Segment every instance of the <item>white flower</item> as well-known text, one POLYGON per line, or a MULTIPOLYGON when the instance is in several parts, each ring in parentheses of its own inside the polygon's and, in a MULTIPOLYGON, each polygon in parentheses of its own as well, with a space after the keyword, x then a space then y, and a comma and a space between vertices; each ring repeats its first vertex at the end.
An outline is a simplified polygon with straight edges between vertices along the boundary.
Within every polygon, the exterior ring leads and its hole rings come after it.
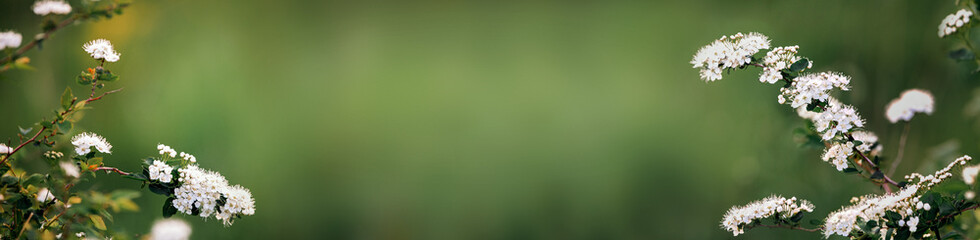
POLYGON ((253 215, 255 211, 254 204, 254 200, 249 190, 238 185, 226 187, 222 190, 223 197, 224 195, 226 199, 226 204, 220 207, 220 211, 215 216, 216 218, 223 221, 224 225, 228 226, 232 224, 236 216, 241 215, 253 215))
POLYGON ((849 90, 849 86, 850 78, 843 74, 831 72, 823 72, 815 74, 806 74, 794 79, 790 87, 781 89, 781 94, 790 100, 790 105, 795 108, 805 107, 814 100, 825 102, 830 98, 829 91, 836 87, 846 91, 849 90))
POLYGON ((911 89, 902 93, 900 97, 891 101, 886 108, 886 116, 890 122, 895 123, 901 120, 908 121, 912 118, 914 114, 919 112, 929 114, 933 113, 934 103, 933 96, 927 91, 916 89, 911 89))
POLYGON ((823 161, 828 162, 834 165, 838 171, 842 171, 847 168, 848 164, 848 160, 851 155, 853 155, 853 151, 852 149, 854 146, 852 142, 847 142, 846 144, 836 143, 831 146, 827 149, 822 157, 823 161))
MULTIPOLYGON (((773 84, 782 79, 782 70, 787 69, 794 63, 802 59, 803 58, 796 56, 799 46, 790 46, 788 47, 778 47, 768 52, 764 58, 762 63, 764 67, 760 77, 760 81, 773 84)), ((807 68, 812 68, 812 62, 808 62, 807 68)), ((782 101, 780 101, 781 105, 782 101)))
POLYGON ((83 49, 88 53, 95 59, 102 59, 109 62, 115 62, 119 60, 119 54, 114 50, 112 44, 108 40, 102 39, 97 39, 87 43, 83 45, 83 49))
POLYGON ((78 178, 80 175, 80 170, 78 166, 74 163, 65 161, 63 161, 59 163, 60 166, 67 176, 72 176, 70 177, 78 178))
MULTIPOLYGON (((852 200, 853 205, 844 207, 830 214, 825 220, 824 236, 827 238, 832 235, 849 236, 852 231, 860 230, 860 223, 871 221, 885 221, 883 217, 887 211, 891 211, 901 214, 903 218, 907 217, 913 213, 912 209, 920 202, 919 198, 916 194, 919 190, 921 186, 915 184, 911 184, 897 192, 879 196, 873 195, 863 196, 852 200)), ((902 225, 902 222, 895 223, 902 225)))
POLYGON ((937 171, 931 175, 925 176, 918 173, 913 173, 909 175, 905 176, 905 179, 911 183, 921 185, 925 188, 929 188, 937 184, 938 184, 952 176, 951 172, 953 168, 959 165, 961 166, 966 164, 968 161, 972 160, 972 157, 965 155, 953 161, 948 165, 944 168, 937 171))
POLYGON ((93 133, 86 132, 75 136, 72 138, 71 143, 75 146, 75 150, 78 155, 83 155, 87 154, 91 151, 91 147, 95 147, 97 151, 104 153, 111 153, 112 145, 107 142, 104 138, 93 133))
POLYGON ((980 173, 980 165, 976 165, 972 166, 966 167, 962 170, 962 176, 965 183, 972 185, 976 180, 978 173, 980 173))
POLYGON ((166 145, 160 144, 158 144, 157 149, 159 150, 159 154, 164 156, 168 156, 172 158, 176 157, 177 153, 174 149, 166 145))
POLYGON ((43 0, 35 2, 32 8, 35 14, 43 16, 53 13, 56 14, 67 14, 71 12, 72 8, 68 3, 63 1, 57 0, 43 0))
POLYGON ((192 163, 196 163, 196 157, 193 156, 193 155, 185 153, 186 152, 181 152, 180 155, 180 157, 192 163))
POLYGON ((167 183, 171 182, 173 177, 172 173, 173 167, 170 166, 159 160, 154 160, 153 164, 148 167, 149 178, 152 180, 157 180, 161 182, 167 183))
POLYGON ((0 154, 9 154, 13 152, 13 148, 7 146, 7 145, 0 143, 0 154))
POLYGON ((22 34, 12 31, 6 31, 4 32, 0 32, 0 50, 8 48, 16 48, 21 44, 22 40, 22 34))
POLYGON ((753 202, 743 206, 736 206, 731 208, 724 216, 721 224, 724 229, 731 232, 736 236, 745 232, 743 226, 750 223, 754 220, 767 218, 776 214, 781 218, 789 218, 803 211, 812 212, 815 206, 806 200, 798 200, 794 197, 789 199, 774 195, 764 199, 753 202))
POLYGON ((964 193, 965 198, 969 200, 972 200, 975 196, 975 192, 971 191, 968 191, 964 193))
POLYGON ((38 191, 36 199, 40 202, 47 202, 53 200, 54 198, 53 194, 47 189, 49 188, 43 188, 38 191))
POLYGON ((864 121, 852 106, 846 105, 831 98, 825 110, 819 113, 814 122, 817 131, 823 132, 822 139, 824 140, 828 140, 832 139, 840 133, 848 133, 853 127, 863 127, 864 121))
POLYGON ((916 232, 919 219, 918 217, 911 217, 906 223, 908 227, 909 227, 911 232, 916 232))
POLYGON ((751 62, 751 56, 763 49, 767 49, 771 46, 768 37, 758 33, 752 33, 746 34, 738 33, 731 36, 724 36, 708 45, 701 48, 694 56, 690 63, 696 68, 700 68, 700 75, 703 80, 710 81, 720 80, 722 77, 722 71, 726 69, 735 69, 751 62))
POLYGON ((215 207, 221 196, 222 191, 228 186, 228 182, 223 176, 216 172, 203 170, 194 165, 190 165, 184 168, 178 169, 180 185, 174 192, 176 198, 173 202, 173 206, 185 214, 193 214, 195 208, 198 210, 201 217, 209 217, 216 211, 215 207))
POLYGON ((956 32, 958 28, 962 27, 967 24, 968 24, 973 14, 973 12, 967 9, 961 9, 955 13, 947 15, 942 21, 938 28, 938 36, 941 38, 952 34, 956 32))
POLYGON ((154 224, 151 231, 149 239, 152 240, 187 240, 191 234, 191 226, 182 220, 172 219, 167 219, 157 220, 154 224))
POLYGON ((874 133, 866 131, 856 131, 851 134, 855 141, 859 141, 863 143, 856 148, 863 152, 869 152, 873 155, 877 155, 881 152, 883 147, 878 143, 878 137, 874 133))

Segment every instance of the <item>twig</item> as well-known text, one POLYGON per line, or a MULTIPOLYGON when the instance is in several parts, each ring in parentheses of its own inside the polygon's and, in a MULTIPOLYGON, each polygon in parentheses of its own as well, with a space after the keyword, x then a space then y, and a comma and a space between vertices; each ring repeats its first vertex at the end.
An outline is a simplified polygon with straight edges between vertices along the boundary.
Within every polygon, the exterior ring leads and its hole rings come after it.
POLYGON ((20 238, 22 235, 27 226, 27 225, 34 215, 34 212, 30 212, 29 216, 22 226, 21 225, 21 229, 18 234, 18 236, 14 239, 20 239, 20 238))
POLYGON ((905 146, 907 139, 907 137, 910 131, 910 127, 911 123, 906 121, 905 127, 900 139, 898 152, 896 158, 891 165, 888 173, 889 175, 893 174, 896 169, 903 158, 905 146))
MULTIPOLYGON (((0 60, 0 65, 5 65, 13 61, 25 53, 45 40, 56 31, 61 29, 81 19, 85 19, 90 17, 89 13, 82 14, 78 13, 75 13, 52 28, 46 31, 24 46, 19 49, 14 53, 0 60)), ((128 4, 113 4, 103 10, 108 12, 120 8, 124 8, 128 6, 128 4)), ((0 68, 0 73, 7 70, 10 68, 0 68)))
POLYGON ((128 176, 132 174, 130 173, 125 172, 113 167, 98 167, 91 170, 96 171, 106 171, 107 173, 111 171, 124 176, 128 176))
MULTIPOLYGON (((15 148, 10 152, 3 156, 0 160, 0 165, 4 164, 8 159, 18 151, 29 143, 33 142, 48 128, 42 125, 36 134, 28 140, 21 143, 15 148)), ((106 92, 97 97, 84 100, 86 104, 100 99, 105 96, 109 94, 117 92, 122 88, 106 92)), ((65 111, 60 113, 59 117, 63 118, 73 111, 74 111, 76 100, 72 100, 70 106, 65 111)), ((57 124, 58 118, 51 121, 51 125, 57 124)))

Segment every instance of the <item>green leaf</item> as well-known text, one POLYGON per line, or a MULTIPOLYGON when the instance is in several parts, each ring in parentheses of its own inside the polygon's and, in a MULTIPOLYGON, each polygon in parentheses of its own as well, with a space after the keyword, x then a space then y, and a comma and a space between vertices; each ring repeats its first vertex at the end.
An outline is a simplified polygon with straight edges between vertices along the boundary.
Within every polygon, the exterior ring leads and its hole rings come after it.
POLYGON ((851 173, 858 172, 858 170, 854 168, 850 167, 843 169, 843 172, 846 173, 851 173))
POLYGON ((36 185, 44 180, 45 176, 37 173, 36 173, 34 174, 33 174, 27 178, 22 182, 22 185, 36 185))
POLYGON ((884 176, 882 172, 880 171, 875 171, 871 176, 870 178, 876 180, 880 180, 884 178, 884 176))
POLYGON ((175 200, 176 199, 171 197, 166 200, 163 206, 162 210, 162 214, 164 218, 168 218, 176 214, 177 210, 173 205, 173 200, 175 200))
POLYGON ((62 134, 67 133, 72 129, 73 125, 74 124, 70 121, 66 121, 68 120, 58 123, 57 126, 59 131, 58 132, 62 134))
POLYGON ((804 58, 797 61, 792 64, 789 69, 792 72, 800 72, 804 70, 809 66, 809 62, 808 60, 804 58))
POLYGON ((949 52, 948 54, 949 58, 959 61, 970 60, 974 60, 975 56, 973 52, 966 48, 959 48, 961 49, 954 50, 949 52))
POLYGON ((154 193, 166 196, 168 196, 172 195, 173 191, 173 189, 169 188, 166 186, 162 184, 158 183, 154 183, 149 185, 149 190, 154 193))
POLYGON ((66 88, 64 92, 61 97, 61 102, 62 106, 64 109, 68 109, 71 105, 74 98, 70 87, 66 87, 66 88))
POLYGON ((89 215, 89 217, 93 224, 93 226, 101 230, 105 230, 107 229, 104 221, 102 217, 97 215, 89 215))
POLYGON ((88 158, 87 165, 101 165, 103 161, 103 157, 94 157, 89 159, 88 158))

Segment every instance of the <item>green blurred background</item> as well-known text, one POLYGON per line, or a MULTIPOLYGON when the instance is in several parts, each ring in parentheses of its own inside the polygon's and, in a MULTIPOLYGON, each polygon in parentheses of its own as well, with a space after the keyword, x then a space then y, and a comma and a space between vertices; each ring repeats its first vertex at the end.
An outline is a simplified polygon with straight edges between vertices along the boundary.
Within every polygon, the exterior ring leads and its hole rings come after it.
MULTIPOLYGON (((819 159, 821 149, 799 148, 792 131, 804 125, 790 108, 776 103, 777 86, 758 83, 758 70, 736 72, 708 85, 688 63, 694 51, 721 35, 753 31, 768 34, 774 46, 801 45, 801 54, 815 61, 814 71, 838 70, 852 76, 853 91, 836 95, 857 107, 884 143, 886 156, 894 156, 902 125, 887 124, 883 107, 906 88, 919 87, 936 93, 937 109, 932 116, 915 116, 905 161, 893 179, 913 171, 933 171, 955 152, 979 154, 975 118, 964 116, 964 109, 980 79, 970 71, 974 66, 945 58, 955 41, 938 39, 936 27, 945 15, 956 10, 952 1, 449 1, 245 1, 139 0, 115 19, 67 27, 29 55, 37 71, 9 71, 0 80, 0 138, 16 140, 17 126, 29 126, 55 109, 65 85, 83 91, 72 79, 83 69, 96 63, 81 50, 82 43, 95 38, 109 38, 123 56, 108 68, 123 78, 107 87, 125 89, 93 105, 75 131, 93 131, 106 137, 115 146, 107 164, 137 170, 140 157, 154 155, 159 142, 196 155, 202 167, 220 171, 232 182, 252 189, 258 212, 224 228, 219 222, 184 216, 194 227, 193 239, 721 239, 732 237, 718 226, 726 209, 775 193, 809 199, 818 206, 807 219, 821 219, 856 195, 881 192, 857 176, 841 174, 819 159)), ((131 233, 147 233, 165 198, 147 192, 138 199, 142 212, 117 214, 110 228, 131 233)), ((16 29, 28 39, 39 31, 39 18, 30 11, 31 0, 5 0, 0 11, 0 29, 16 29)), ((739 239, 819 238, 813 233, 756 229, 739 239)), ((98 189, 138 188, 137 184, 116 176, 100 176, 92 185, 98 189)))

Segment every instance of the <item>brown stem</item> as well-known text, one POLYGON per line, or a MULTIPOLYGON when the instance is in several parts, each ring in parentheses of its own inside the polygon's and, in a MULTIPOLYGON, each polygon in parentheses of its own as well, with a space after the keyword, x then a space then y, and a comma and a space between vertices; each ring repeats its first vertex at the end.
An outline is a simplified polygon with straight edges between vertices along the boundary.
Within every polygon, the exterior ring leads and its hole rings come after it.
MULTIPOLYGON (((46 31, 32 41, 27 44, 19 49, 14 53, 0 60, 0 65, 5 65, 13 61, 37 45, 42 41, 46 39, 56 31, 61 29, 73 23, 78 20, 87 18, 89 17, 88 13, 83 14, 79 13, 75 13, 52 28, 46 31)), ((110 12, 118 8, 124 8, 128 6, 127 4, 114 4, 104 9, 105 11, 110 12)), ((6 70, 10 68, 0 68, 0 73, 6 70)))
POLYGON ((131 173, 129 173, 125 172, 113 167, 99 167, 91 169, 94 171, 106 171, 107 173, 111 171, 121 175, 126 176, 131 175, 131 173))
MULTIPOLYGON (((41 129, 29 139, 20 143, 19 145, 10 152, 0 158, 0 165, 4 164, 9 158, 22 148, 28 144, 35 141, 47 128, 46 126, 41 126, 41 129)), ((59 113, 59 118, 63 118, 76 109, 74 109, 76 100, 72 100, 70 106, 63 112, 59 113)), ((94 98, 90 98, 85 100, 86 104, 100 99, 106 95, 120 91, 122 89, 117 89, 111 91, 105 92, 99 96, 94 98)), ((58 123, 58 118, 51 121, 51 125, 58 123)))
POLYGON ((897 168, 900 162, 902 161, 904 153, 905 146, 907 139, 907 137, 910 131, 910 127, 911 123, 907 121, 906 122, 905 127, 900 139, 898 152, 896 158, 891 165, 888 173, 889 175, 893 173, 897 168))
POLYGON ((27 225, 34 215, 34 212, 30 212, 29 216, 26 221, 25 221, 21 227, 21 229, 18 234, 18 236, 14 239, 20 239, 20 238, 22 235, 27 226, 27 225))

